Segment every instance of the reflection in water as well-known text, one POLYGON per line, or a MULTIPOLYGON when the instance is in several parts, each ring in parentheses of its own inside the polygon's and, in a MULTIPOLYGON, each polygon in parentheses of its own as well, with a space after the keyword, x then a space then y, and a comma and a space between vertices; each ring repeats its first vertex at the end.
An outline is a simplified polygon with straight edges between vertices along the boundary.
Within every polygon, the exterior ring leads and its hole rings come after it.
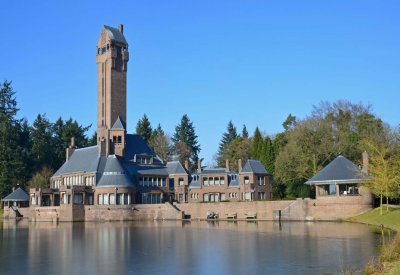
POLYGON ((277 274, 318 274, 337 271, 343 268, 361 268, 375 253, 375 248, 380 239, 380 235, 370 231, 367 226, 357 224, 324 222, 317 223, 307 222, 239 222, 211 221, 207 222, 169 221, 155 221, 96 223, 30 223, 26 221, 11 221, 4 223, 0 238, 0 253, 1 273, 20 273, 43 274, 56 273, 113 274, 140 273, 201 274, 277 274))

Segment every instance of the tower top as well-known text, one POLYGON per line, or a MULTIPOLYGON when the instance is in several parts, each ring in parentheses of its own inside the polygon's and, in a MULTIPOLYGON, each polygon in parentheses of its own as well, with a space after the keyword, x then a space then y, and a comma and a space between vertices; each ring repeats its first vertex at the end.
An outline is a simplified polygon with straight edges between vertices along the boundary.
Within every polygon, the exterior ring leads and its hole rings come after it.
POLYGON ((115 42, 119 44, 128 45, 123 33, 123 25, 119 24, 118 28, 111 27, 106 25, 103 26, 102 32, 100 38, 98 42, 98 47, 100 47, 105 44, 112 42, 115 42))

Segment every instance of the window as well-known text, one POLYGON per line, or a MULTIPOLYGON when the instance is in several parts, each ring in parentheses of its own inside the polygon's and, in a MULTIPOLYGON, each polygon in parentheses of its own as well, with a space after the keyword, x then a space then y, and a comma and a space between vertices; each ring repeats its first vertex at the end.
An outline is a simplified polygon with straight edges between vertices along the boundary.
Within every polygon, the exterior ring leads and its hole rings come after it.
POLYGON ((214 185, 214 178, 212 177, 209 178, 209 183, 210 185, 214 185))
POLYGON ((102 47, 101 50, 101 54, 107 53, 106 52, 106 47, 102 47))
POLYGON ((108 204, 113 205, 115 204, 115 194, 111 194, 113 193, 109 194, 109 201, 110 203, 108 204))
POLYGON ((121 144, 122 142, 122 136, 118 136, 117 141, 117 143, 121 144))
POLYGON ((209 182, 207 177, 203 178, 203 185, 209 185, 209 182))
POLYGON ((263 176, 259 176, 258 179, 258 184, 261 185, 265 185, 265 178, 263 176))
POLYGON ((224 179, 226 178, 222 177, 220 179, 220 184, 223 185, 225 184, 224 179))
POLYGON ((225 193, 221 193, 221 201, 224 201, 225 199, 225 193))
POLYGON ((207 193, 203 195, 203 200, 204 202, 208 202, 209 200, 209 196, 207 193))
POLYGON ((31 198, 31 203, 32 205, 36 205, 36 199, 35 195, 32 195, 31 198))
POLYGON ((179 185, 182 186, 184 185, 184 179, 183 178, 179 178, 179 185))
POLYGON ((105 205, 109 205, 109 195, 108 194, 104 194, 103 197, 104 206, 105 205))
POLYGON ((265 200, 266 199, 265 194, 265 192, 258 192, 258 200, 265 200))
POLYGON ((116 197, 116 205, 118 205, 122 204, 123 200, 122 199, 123 194, 117 194, 116 197))
POLYGON ((243 200, 251 200, 251 193, 249 192, 244 192, 243 195, 243 200))
POLYGON ((74 197, 74 204, 83 204, 83 194, 81 193, 75 193, 73 199, 74 197))
POLYGON ((249 178, 250 177, 246 176, 244 178, 244 184, 249 184, 249 178))
POLYGON ((123 198, 124 200, 124 204, 127 205, 129 204, 129 196, 131 195, 127 194, 124 194, 123 198))
POLYGON ((221 178, 217 177, 215 179, 215 185, 220 185, 220 179, 221 178))
POLYGON ((103 199, 103 194, 99 194, 98 197, 98 203, 99 205, 103 205, 104 204, 103 199))

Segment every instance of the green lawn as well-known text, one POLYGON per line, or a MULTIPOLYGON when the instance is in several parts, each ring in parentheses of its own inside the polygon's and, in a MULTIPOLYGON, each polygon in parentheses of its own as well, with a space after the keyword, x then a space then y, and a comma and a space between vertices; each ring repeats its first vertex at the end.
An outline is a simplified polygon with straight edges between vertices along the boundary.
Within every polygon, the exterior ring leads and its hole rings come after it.
POLYGON ((379 225, 383 224, 385 228, 386 227, 397 231, 400 231, 400 209, 398 208, 389 208, 389 212, 386 212, 386 207, 384 207, 383 211, 383 215, 380 215, 380 209, 376 208, 363 214, 350 218, 347 220, 352 221, 359 222, 374 225, 379 225))

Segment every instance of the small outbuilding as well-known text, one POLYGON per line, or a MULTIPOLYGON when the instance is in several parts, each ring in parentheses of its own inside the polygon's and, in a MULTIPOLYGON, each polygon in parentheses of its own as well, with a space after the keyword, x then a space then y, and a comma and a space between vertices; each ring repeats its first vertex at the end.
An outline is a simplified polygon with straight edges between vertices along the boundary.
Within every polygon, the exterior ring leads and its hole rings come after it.
POLYGON ((29 195, 20 187, 17 188, 17 189, 3 199, 4 207, 9 206, 7 207, 12 207, 12 206, 21 208, 28 207, 29 207, 29 195))
MULTIPOLYGON (((360 192, 362 188, 361 184, 366 182, 369 178, 367 172, 367 167, 361 168, 343 156, 341 154, 331 162, 314 176, 306 182, 306 184, 315 186, 316 190, 316 198, 330 197, 359 196, 363 194, 360 192)), ((365 156, 363 156, 364 161, 366 166, 365 156)))

